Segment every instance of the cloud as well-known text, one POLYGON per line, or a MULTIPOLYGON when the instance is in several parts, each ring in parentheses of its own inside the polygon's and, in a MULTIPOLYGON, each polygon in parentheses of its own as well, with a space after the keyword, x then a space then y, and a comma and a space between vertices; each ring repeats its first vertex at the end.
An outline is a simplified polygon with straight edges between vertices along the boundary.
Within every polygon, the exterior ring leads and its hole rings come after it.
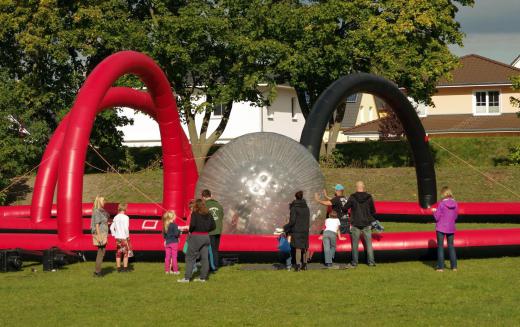
POLYGON ((518 23, 518 17, 520 17, 520 2, 517 0, 476 0, 474 7, 462 7, 456 15, 456 19, 461 23, 462 29, 466 34, 477 33, 502 33, 509 34, 520 33, 520 26, 518 23))

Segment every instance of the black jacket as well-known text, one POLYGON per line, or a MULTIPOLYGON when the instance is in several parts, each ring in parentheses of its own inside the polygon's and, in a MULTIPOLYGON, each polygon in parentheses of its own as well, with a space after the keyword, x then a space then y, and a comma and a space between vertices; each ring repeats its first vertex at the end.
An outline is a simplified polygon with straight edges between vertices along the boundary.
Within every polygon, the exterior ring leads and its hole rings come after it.
POLYGON ((301 200, 294 200, 290 205, 290 216, 289 223, 284 226, 284 232, 291 235, 291 245, 295 248, 300 248, 305 249, 309 247, 309 240, 308 242, 309 235, 310 215, 310 211, 305 200, 303 199, 301 200))
POLYGON ((210 213, 204 215, 199 213, 193 212, 191 216, 189 231, 190 233, 195 232, 209 232, 215 229, 216 227, 215 221, 210 213))
POLYGON ((361 228, 369 226, 375 219, 374 216, 376 212, 373 199, 369 193, 365 192, 358 192, 351 194, 344 208, 346 210, 351 209, 351 225, 361 228))

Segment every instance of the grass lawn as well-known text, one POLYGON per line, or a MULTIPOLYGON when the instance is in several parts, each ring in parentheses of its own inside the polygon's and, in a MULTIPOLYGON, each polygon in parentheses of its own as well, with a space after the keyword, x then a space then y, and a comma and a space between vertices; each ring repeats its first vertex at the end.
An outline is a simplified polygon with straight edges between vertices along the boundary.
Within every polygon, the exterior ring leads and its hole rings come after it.
MULTIPOLYGON (((459 260, 459 271, 434 272, 431 262, 405 262, 380 264, 375 268, 361 266, 354 270, 313 270, 299 273, 283 271, 243 271, 237 266, 223 268, 206 283, 177 284, 176 276, 164 275, 162 263, 136 263, 134 272, 126 274, 110 273, 103 278, 94 279, 91 275, 94 266, 92 262, 70 265, 57 272, 44 273, 40 264, 25 268, 20 272, 0 274, 0 326, 47 326, 66 325, 89 326, 276 326, 324 326, 333 324, 364 326, 513 326, 520 322, 520 285, 517 281, 520 258, 504 258, 459 260), (33 267, 38 272, 30 272, 33 267)), ((106 262, 105 271, 114 265, 106 262)))
MULTIPOLYGON (((355 181, 360 180, 365 181, 368 191, 372 193, 376 200, 417 201, 417 188, 414 168, 382 168, 372 169, 362 168, 322 169, 326 179, 326 185, 331 194, 333 186, 337 183, 343 183, 348 191, 353 190, 355 181)), ((488 201, 492 202, 507 201, 520 201, 518 197, 469 168, 453 167, 441 167, 436 169, 438 187, 445 185, 451 186, 458 201, 488 201)), ((87 174, 84 178, 83 202, 91 202, 97 194, 104 195, 109 201, 146 202, 151 202, 127 185, 117 174, 87 174)), ((161 202, 162 197, 162 170, 145 170, 138 173, 123 175, 153 200, 161 202)), ((517 193, 520 193, 520 169, 513 167, 478 167, 494 179, 512 189, 517 193)), ((30 204, 31 198, 31 192, 22 196, 13 204, 30 204)), ((34 176, 27 180, 27 185, 32 188, 34 181, 34 176)))

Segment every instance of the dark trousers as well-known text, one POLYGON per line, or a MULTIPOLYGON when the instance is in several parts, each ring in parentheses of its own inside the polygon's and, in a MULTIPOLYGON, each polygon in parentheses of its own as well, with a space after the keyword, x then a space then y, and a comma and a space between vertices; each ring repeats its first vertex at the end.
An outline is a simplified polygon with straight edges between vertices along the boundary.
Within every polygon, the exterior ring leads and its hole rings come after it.
POLYGON ((445 236, 446 236, 450 261, 451 269, 457 269, 457 261, 455 249, 454 244, 454 233, 449 234, 437 231, 437 246, 438 246, 437 250, 438 258, 437 265, 437 269, 444 269, 444 249, 443 245, 445 236))
POLYGON ((186 262, 185 279, 191 279, 193 271, 194 266, 197 259, 200 255, 201 266, 200 277, 202 279, 207 279, 209 274, 209 257, 208 248, 210 244, 209 235, 190 235, 188 241, 188 248, 186 256, 186 262))
POLYGON ((213 266, 216 271, 219 268, 220 264, 219 257, 219 253, 218 253, 220 241, 220 234, 215 234, 217 235, 210 235, 210 241, 212 253, 213 262, 213 266))

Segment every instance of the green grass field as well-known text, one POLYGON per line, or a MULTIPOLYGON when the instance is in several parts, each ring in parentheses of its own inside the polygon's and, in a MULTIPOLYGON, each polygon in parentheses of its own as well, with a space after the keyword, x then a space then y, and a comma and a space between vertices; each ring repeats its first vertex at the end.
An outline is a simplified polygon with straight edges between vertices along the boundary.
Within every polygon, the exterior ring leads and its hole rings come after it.
MULTIPOLYGON (((206 283, 177 284, 176 276, 164 275, 162 263, 136 263, 134 272, 126 274, 110 273, 102 278, 92 278, 93 262, 69 265, 57 272, 43 272, 40 265, 28 266, 22 272, 0 274, 0 326, 247 326, 329 326, 333 324, 359 326, 517 326, 520 319, 520 285, 517 281, 520 264, 520 258, 483 259, 459 260, 459 272, 446 271, 440 274, 431 268, 432 262, 405 262, 380 264, 375 268, 361 266, 354 270, 312 270, 303 272, 271 271, 243 271, 237 266, 223 268, 206 283)), ((107 262, 104 267, 107 272, 114 265, 107 262)))
MULTIPOLYGON (((441 167, 436 170, 438 187, 445 185, 451 186, 458 201, 489 201, 493 202, 506 201, 520 201, 518 196, 504 189, 504 185, 513 190, 516 194, 520 194, 520 169, 513 167, 478 167, 500 184, 491 181, 473 170, 457 167, 441 167)), ((368 169, 350 168, 336 169, 326 168, 322 169, 325 176, 327 187, 332 194, 332 187, 337 183, 343 183, 348 191, 353 190, 355 181, 360 180, 365 181, 369 192, 373 194, 376 200, 413 201, 417 201, 417 190, 415 172, 415 168, 388 168, 368 169)), ((125 180, 121 179, 117 174, 87 174, 84 178, 83 202, 90 202, 98 194, 103 195, 110 201, 117 202, 121 201, 134 202, 150 202, 149 199, 130 187, 125 180)), ((162 201, 162 170, 145 170, 139 173, 123 174, 124 178, 136 186, 153 201, 162 201)), ((31 193, 21 194, 15 204, 29 204, 31 200, 31 193)), ((34 176, 27 180, 27 186, 31 189, 34 182, 34 176)))

